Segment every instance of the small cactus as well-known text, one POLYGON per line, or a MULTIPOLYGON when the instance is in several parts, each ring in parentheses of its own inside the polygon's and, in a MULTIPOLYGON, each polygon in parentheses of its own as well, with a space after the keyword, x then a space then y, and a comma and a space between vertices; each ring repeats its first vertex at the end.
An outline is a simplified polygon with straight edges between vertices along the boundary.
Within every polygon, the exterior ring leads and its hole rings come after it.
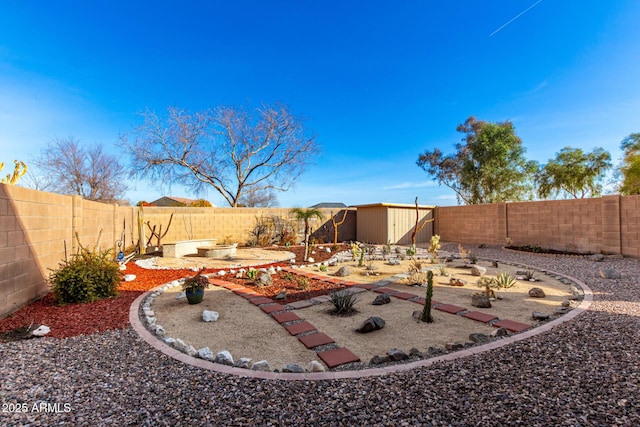
POLYGON ((427 273, 427 289, 426 294, 425 303, 421 317, 421 321, 429 323, 433 323, 433 318, 431 315, 431 306, 433 291, 433 280, 434 274, 430 269, 427 273))

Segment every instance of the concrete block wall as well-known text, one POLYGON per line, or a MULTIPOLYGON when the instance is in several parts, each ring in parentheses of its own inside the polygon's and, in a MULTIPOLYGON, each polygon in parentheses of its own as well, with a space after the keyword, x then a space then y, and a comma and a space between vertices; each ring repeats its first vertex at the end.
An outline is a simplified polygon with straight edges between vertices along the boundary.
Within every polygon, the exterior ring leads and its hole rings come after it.
POLYGON ((436 207, 434 233, 440 235, 442 241, 447 241, 474 244, 504 244, 506 237, 506 204, 501 203, 497 204, 475 205, 436 207))
MULTIPOLYGON (((287 220, 291 220, 290 208, 200 208, 178 207, 143 207, 145 235, 148 239, 155 224, 158 233, 162 224, 162 234, 166 231, 172 214, 171 224, 167 233, 160 243, 169 243, 184 240, 216 238, 219 243, 238 243, 243 245, 253 238, 251 232, 254 228, 259 218, 275 216, 287 220)), ((312 220, 311 225, 315 236, 327 241, 325 237, 329 235, 332 242, 333 236, 333 226, 331 222, 331 214, 337 215, 338 209, 321 209, 323 220, 312 220)), ((355 213, 347 216, 345 223, 339 226, 339 240, 355 240, 355 213)), ((303 237, 304 227, 301 222, 298 226, 299 240, 303 237)), ((157 239, 153 238, 151 244, 156 245, 157 239)), ((335 221, 340 221, 342 216, 335 221)))
POLYGON ((49 268, 55 268, 64 257, 64 240, 71 244, 72 230, 72 205, 69 197, 0 184, 0 317, 16 310, 32 300, 47 293, 49 288, 46 279, 50 273, 49 268))
POLYGON ((640 258, 640 195, 620 197, 620 222, 622 255, 640 258))
POLYGON ((626 196, 614 195, 598 198, 525 202, 464 206, 438 207, 436 215, 436 233, 440 235, 442 240, 471 244, 481 244, 505 245, 508 237, 514 245, 527 245, 566 251, 589 253, 623 254, 627 256, 640 257, 640 196, 626 196))

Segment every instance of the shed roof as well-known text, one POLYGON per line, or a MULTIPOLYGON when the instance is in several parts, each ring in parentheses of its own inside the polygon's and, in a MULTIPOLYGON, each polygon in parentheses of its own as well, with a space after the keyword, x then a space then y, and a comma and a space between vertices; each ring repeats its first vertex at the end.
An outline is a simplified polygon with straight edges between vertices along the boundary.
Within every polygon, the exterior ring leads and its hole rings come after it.
MULTIPOLYGON (((406 208, 410 208, 415 209, 415 204, 409 204, 389 203, 380 203, 376 203, 360 205, 351 206, 357 208, 380 207, 406 208)), ((419 209, 433 209, 437 206, 433 205, 419 205, 419 209)))

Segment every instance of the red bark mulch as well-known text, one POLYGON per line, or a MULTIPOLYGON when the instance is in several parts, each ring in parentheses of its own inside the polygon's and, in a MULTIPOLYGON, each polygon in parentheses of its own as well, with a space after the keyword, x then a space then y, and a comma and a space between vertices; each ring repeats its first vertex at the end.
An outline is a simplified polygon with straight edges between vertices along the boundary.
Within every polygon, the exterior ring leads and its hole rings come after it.
MULTIPOLYGON (((33 321, 33 328, 44 323, 52 329, 47 337, 64 338, 126 328, 129 324, 129 309, 134 300, 142 293, 162 284, 184 277, 194 276, 194 272, 188 269, 168 270, 144 269, 132 262, 127 264, 126 274, 136 274, 136 280, 121 283, 117 297, 100 300, 95 302, 60 306, 56 304, 54 296, 50 293, 41 299, 26 306, 9 316, 0 320, 0 342, 21 339, 29 335, 23 333, 33 321)), ((267 288, 258 288, 250 284, 246 280, 233 278, 229 275, 223 277, 224 280, 235 281, 251 288, 256 292, 272 298, 279 293, 281 289, 287 288, 287 298, 284 302, 291 302, 325 294, 339 286, 312 279, 307 290, 301 290, 296 280, 285 280, 280 273, 271 277, 274 284, 267 288)), ((294 246, 289 248, 274 248, 274 250, 286 250, 296 253, 296 260, 302 260, 304 247, 294 246)), ((324 261, 335 254, 320 251, 313 255, 316 262, 324 261)), ((207 269, 205 273, 215 273, 219 269, 207 269)), ((346 250, 347 246, 341 246, 340 250, 346 250)), ((285 263, 271 265, 285 265, 285 263)))

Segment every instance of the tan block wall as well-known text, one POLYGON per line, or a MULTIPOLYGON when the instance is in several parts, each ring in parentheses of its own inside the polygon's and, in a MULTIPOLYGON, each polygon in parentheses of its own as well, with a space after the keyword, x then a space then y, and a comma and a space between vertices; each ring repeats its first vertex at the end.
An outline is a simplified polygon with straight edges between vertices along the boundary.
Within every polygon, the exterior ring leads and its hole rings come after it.
POLYGON ((504 243, 506 236, 506 204, 502 203, 498 204, 476 205, 461 206, 441 207, 436 208, 436 223, 434 227, 434 233, 440 235, 442 241, 447 241, 474 244, 499 244, 504 243))
POLYGON ((514 245, 528 245, 567 251, 616 254, 622 254, 627 256, 640 257, 640 196, 623 196, 615 195, 589 199, 558 200, 447 207, 438 207, 436 215, 436 233, 440 235, 443 241, 477 244, 483 243, 505 245, 507 235, 514 245))
POLYGON ((640 258, 640 194, 633 196, 627 196, 621 197, 620 204, 620 220, 622 255, 640 258))
MULTIPOLYGON (((161 239, 161 244, 185 240, 216 238, 220 244, 224 242, 245 244, 252 239, 251 231, 255 228, 258 218, 274 216, 291 221, 290 208, 199 208, 177 207, 143 207, 145 236, 148 240, 154 225, 157 233, 167 234, 161 239), (171 218, 171 224, 167 232, 167 226, 171 218)), ((323 220, 312 219, 311 224, 313 235, 317 238, 321 238, 326 242, 333 242, 333 225, 331 221, 332 212, 338 223, 342 218, 342 210, 336 209, 320 209, 323 215, 323 220)), ((356 222, 355 211, 351 209, 344 224, 338 227, 338 241, 355 240, 356 222)), ((301 221, 298 225, 298 239, 302 240, 304 232, 304 225, 301 221)), ((153 237, 151 245, 157 245, 157 238, 153 237)))
POLYGON ((72 207, 69 197, 0 184, 0 317, 16 310, 37 297, 47 293, 48 289, 46 278, 49 274, 49 268, 55 268, 64 256, 64 241, 68 242, 70 250, 72 231, 72 207))

